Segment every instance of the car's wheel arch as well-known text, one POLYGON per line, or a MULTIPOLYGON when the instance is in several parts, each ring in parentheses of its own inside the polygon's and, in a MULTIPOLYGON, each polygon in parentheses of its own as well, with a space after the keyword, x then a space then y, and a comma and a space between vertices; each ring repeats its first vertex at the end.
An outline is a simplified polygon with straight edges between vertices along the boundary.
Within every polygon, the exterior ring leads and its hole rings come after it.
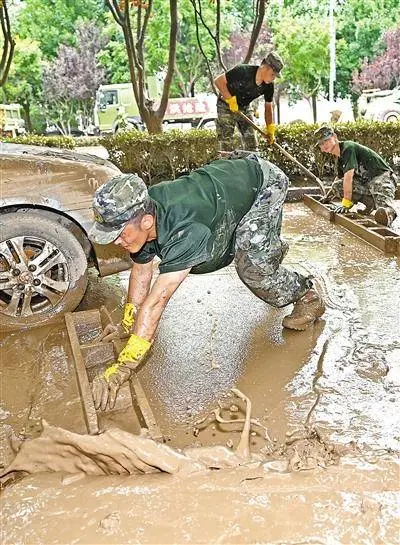
POLYGON ((57 222, 71 231, 82 247, 88 261, 88 266, 95 266, 98 270, 98 265, 95 250, 87 235, 85 228, 74 218, 64 211, 58 210, 40 205, 33 205, 24 203, 20 205, 16 204, 5 206, 0 209, 0 214, 10 213, 36 212, 42 216, 57 222))

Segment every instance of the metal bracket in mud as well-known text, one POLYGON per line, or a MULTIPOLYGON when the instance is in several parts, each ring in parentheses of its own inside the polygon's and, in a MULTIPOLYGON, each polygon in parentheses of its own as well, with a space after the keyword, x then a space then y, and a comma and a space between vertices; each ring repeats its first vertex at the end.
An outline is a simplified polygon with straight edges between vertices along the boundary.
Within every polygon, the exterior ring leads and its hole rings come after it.
MULTIPOLYGON (((122 343, 117 341, 105 343, 97 340, 106 325, 112 323, 112 319, 105 306, 98 309, 65 314, 65 320, 74 360, 78 385, 81 398, 82 406, 88 433, 93 435, 99 433, 99 427, 97 415, 94 405, 90 384, 96 374, 106 368, 110 363, 115 362, 117 355, 122 348, 122 343)), ((134 372, 129 382, 131 402, 132 407, 141 428, 147 428, 151 439, 162 441, 163 437, 140 381, 134 372)))
POLYGON ((400 235, 388 228, 375 222, 372 218, 357 213, 337 214, 327 205, 319 202, 320 197, 316 196, 304 195, 303 199, 305 204, 312 210, 332 222, 343 227, 351 233, 385 253, 400 256, 400 235))

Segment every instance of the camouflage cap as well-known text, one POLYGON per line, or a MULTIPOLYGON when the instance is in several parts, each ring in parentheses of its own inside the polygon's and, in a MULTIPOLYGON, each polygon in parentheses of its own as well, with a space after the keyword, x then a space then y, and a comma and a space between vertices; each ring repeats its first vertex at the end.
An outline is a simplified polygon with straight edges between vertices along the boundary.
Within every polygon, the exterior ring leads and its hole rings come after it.
POLYGON ((281 58, 276 52, 272 51, 263 59, 263 63, 268 65, 273 69, 277 76, 280 76, 280 71, 284 68, 284 64, 281 58))
POLYGON ((333 128, 327 125, 324 125, 314 131, 314 136, 317 141, 317 145, 318 144, 323 141, 326 140, 335 134, 333 128))
POLYGON ((127 223, 137 211, 146 209, 150 201, 146 185, 140 177, 134 174, 121 174, 112 178, 99 188, 95 193, 92 205, 95 222, 89 233, 89 238, 94 242, 100 244, 107 244, 112 242, 117 239, 127 223))

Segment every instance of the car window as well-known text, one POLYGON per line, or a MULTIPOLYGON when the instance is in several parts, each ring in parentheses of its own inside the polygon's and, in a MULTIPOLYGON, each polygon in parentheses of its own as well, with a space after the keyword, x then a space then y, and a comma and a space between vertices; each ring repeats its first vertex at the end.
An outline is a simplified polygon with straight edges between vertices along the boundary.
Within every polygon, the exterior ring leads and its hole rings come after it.
POLYGON ((108 91, 104 91, 101 93, 100 100, 100 104, 103 106, 117 105, 118 101, 118 97, 117 92, 116 90, 110 90, 108 91))

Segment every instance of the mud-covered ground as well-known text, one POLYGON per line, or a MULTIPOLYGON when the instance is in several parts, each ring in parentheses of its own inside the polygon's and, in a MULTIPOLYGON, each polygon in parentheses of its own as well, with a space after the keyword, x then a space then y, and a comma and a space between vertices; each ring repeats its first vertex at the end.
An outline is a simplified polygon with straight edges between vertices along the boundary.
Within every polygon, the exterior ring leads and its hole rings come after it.
MULTIPOLYGON (((322 320, 305 332, 282 331, 281 319, 290 309, 275 310, 258 300, 241 284, 232 267, 211 275, 190 276, 174 296, 164 314, 152 355, 139 374, 168 445, 175 449, 222 445, 235 452, 244 423, 217 423, 214 411, 225 420, 244 419, 245 405, 229 391, 235 386, 252 400, 252 417, 265 427, 252 425, 249 446, 260 459, 236 469, 205 470, 190 475, 170 474, 85 476, 84 471, 72 476, 65 473, 35 473, 6 487, 0 499, 3 517, 1 543, 151 543, 392 544, 399 543, 399 474, 400 428, 399 422, 400 360, 400 260, 385 255, 319 217, 301 204, 285 205, 284 236, 290 245, 286 266, 310 272, 318 278, 327 300, 327 311, 322 320)), ((0 435, 0 465, 10 464, 22 439, 38 437, 42 421, 84 435, 86 431, 67 335, 62 324, 33 331, 4 335, 0 339, 1 374, 0 435)), ((98 281, 94 276, 80 309, 93 308, 105 303, 116 317, 121 311, 128 275, 123 274, 98 281)), ((101 425, 139 433, 139 425, 123 408, 102 419, 101 425)))

